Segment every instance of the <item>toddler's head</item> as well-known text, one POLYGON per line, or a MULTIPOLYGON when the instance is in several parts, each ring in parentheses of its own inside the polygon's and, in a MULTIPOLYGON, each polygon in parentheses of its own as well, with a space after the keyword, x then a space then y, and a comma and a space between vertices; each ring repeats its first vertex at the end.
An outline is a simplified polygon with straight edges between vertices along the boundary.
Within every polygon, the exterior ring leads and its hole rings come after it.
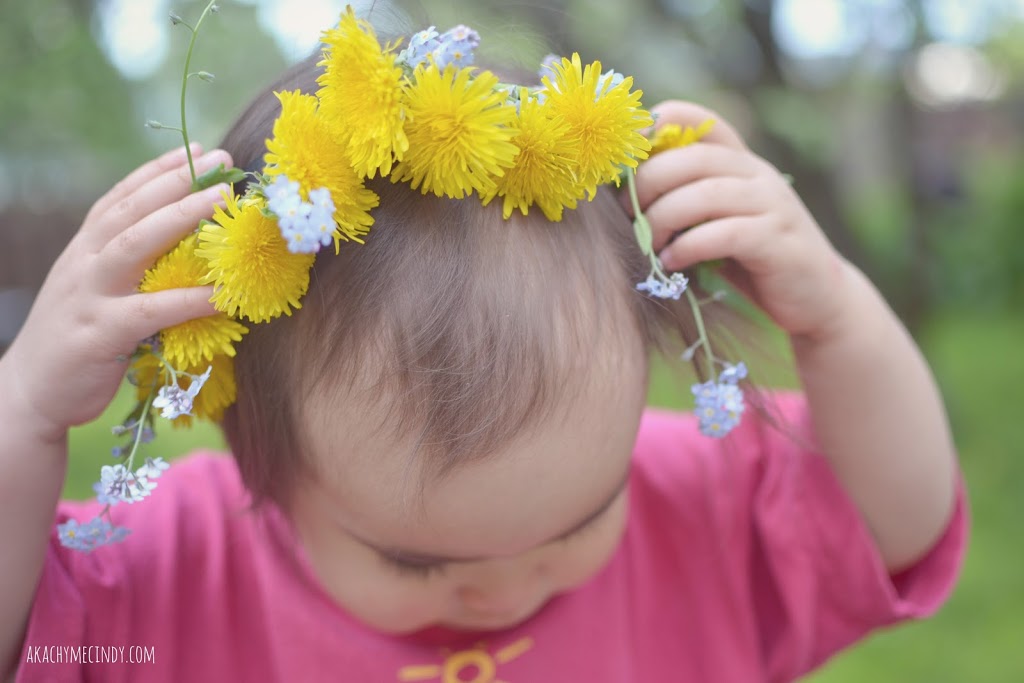
MULTIPOLYGON (((405 184, 379 178, 369 185, 381 198, 365 245, 350 243, 318 257, 301 310, 251 330, 235 359, 239 401, 225 415, 225 431, 247 485, 258 500, 274 500, 288 513, 325 588, 354 616, 380 630, 401 634, 435 624, 468 629, 500 629, 525 619, 554 595, 577 586, 598 572, 614 551, 624 527, 630 457, 646 395, 647 353, 685 320, 673 302, 653 301, 633 289, 650 267, 636 246, 629 219, 609 189, 552 224, 538 210, 503 221, 500 206, 424 195, 405 184)), ((314 62, 305 63, 257 99, 229 133, 224 145, 240 168, 259 169, 279 106, 271 90, 316 91, 314 62)))

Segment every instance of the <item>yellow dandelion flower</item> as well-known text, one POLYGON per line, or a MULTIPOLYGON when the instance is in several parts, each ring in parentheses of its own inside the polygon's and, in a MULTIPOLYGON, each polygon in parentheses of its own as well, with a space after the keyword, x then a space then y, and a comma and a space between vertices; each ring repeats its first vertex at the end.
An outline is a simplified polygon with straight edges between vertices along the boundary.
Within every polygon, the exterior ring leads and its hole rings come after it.
POLYGON ((237 196, 227 196, 227 208, 216 207, 212 223, 204 224, 199 233, 200 247, 195 252, 207 261, 205 283, 215 285, 215 294, 211 300, 217 308, 233 317, 243 317, 255 323, 265 322, 300 307, 300 299, 308 289, 309 272, 316 255, 290 252, 275 219, 265 215, 259 202, 246 202, 240 206, 237 196))
POLYGON ((520 88, 520 114, 513 123, 515 137, 511 140, 519 149, 514 165, 500 177, 494 190, 482 198, 485 206, 496 196, 504 197, 503 216, 507 219, 514 209, 518 209, 527 216, 530 205, 536 204, 550 221, 561 221, 564 208, 576 208, 577 199, 572 168, 578 155, 578 141, 569 135, 569 126, 564 120, 552 114, 551 108, 529 93, 526 88, 520 88))
POLYGON ((584 190, 592 200, 599 185, 618 180, 621 166, 635 168, 640 160, 646 159, 651 144, 641 132, 653 123, 650 114, 641 107, 641 91, 631 91, 632 77, 627 77, 616 83, 612 78, 602 78, 601 63, 596 61, 584 68, 578 54, 574 53, 571 60, 565 58, 552 64, 553 78, 546 76, 543 80, 545 92, 553 111, 564 118, 570 127, 571 135, 580 142, 577 162, 577 174, 581 197, 584 190))
MULTIPOLYGON (((237 395, 233 358, 226 355, 217 355, 211 360, 179 370, 178 386, 186 390, 192 380, 181 372, 199 376, 212 366, 212 373, 194 399, 192 416, 183 415, 171 421, 174 427, 189 427, 192 423, 192 417, 216 422, 221 420, 225 409, 235 402, 237 395)), ((140 356, 133 364, 130 371, 135 375, 137 399, 144 402, 149 394, 171 382, 171 375, 155 356, 148 354, 140 356)))
POLYGON ((682 127, 678 124, 666 124, 657 129, 651 139, 651 147, 650 156, 672 149, 691 145, 699 141, 709 134, 715 123, 713 119, 708 119, 695 128, 691 126, 682 127))
MULTIPOLYGON (((160 338, 163 357, 176 368, 197 365, 218 355, 234 356, 233 343, 240 341, 248 328, 226 315, 220 314, 184 322, 161 331, 160 338)), ((208 269, 206 261, 197 254, 197 237, 193 234, 183 239, 172 251, 161 258, 145 275, 139 288, 141 292, 147 293, 166 290, 201 286, 208 269)))
POLYGON ((368 212, 379 204, 379 199, 376 194, 364 186, 362 179, 353 169, 345 148, 331 134, 327 123, 317 114, 318 101, 315 97, 295 91, 276 94, 282 105, 282 111, 274 123, 273 138, 267 141, 266 173, 271 176, 282 174, 299 183, 301 197, 307 200, 309 191, 324 187, 329 190, 335 207, 334 218, 338 225, 334 233, 336 252, 341 239, 351 239, 361 243, 360 237, 366 234, 374 221, 368 212))
POLYGON ((337 28, 323 32, 323 41, 326 45, 323 59, 317 66, 325 66, 325 71, 318 79, 321 88, 317 93, 322 106, 321 112, 327 120, 332 131, 347 148, 349 156, 357 173, 371 179, 379 169, 381 175, 389 175, 394 161, 400 161, 410 145, 403 129, 403 71, 396 63, 396 57, 391 50, 382 48, 370 24, 356 18, 352 8, 348 7, 337 28))
POLYGON ((507 103, 507 94, 497 89, 498 78, 486 70, 473 77, 473 67, 457 69, 449 64, 442 72, 433 63, 416 68, 414 83, 409 92, 406 128, 410 144, 408 153, 392 174, 392 182, 409 181, 414 189, 455 198, 462 198, 476 190, 482 197, 494 192, 497 178, 513 165, 518 148, 509 141, 514 135, 515 108, 507 103))

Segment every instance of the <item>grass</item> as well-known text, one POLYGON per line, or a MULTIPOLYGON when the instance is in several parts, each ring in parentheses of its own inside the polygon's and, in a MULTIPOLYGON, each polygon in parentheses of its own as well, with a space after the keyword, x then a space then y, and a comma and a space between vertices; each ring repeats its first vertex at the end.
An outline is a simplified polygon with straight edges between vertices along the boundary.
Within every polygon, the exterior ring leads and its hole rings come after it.
MULTIPOLYGON (((932 620, 878 633, 866 642, 835 658, 824 670, 806 679, 812 683, 848 683, 868 681, 890 681, 902 683, 1003 683, 1024 680, 1024 657, 1019 653, 1024 641, 1024 579, 1024 544, 1019 541, 1024 512, 1024 460, 1017 456, 1024 439, 1024 419, 1017 413, 1024 404, 1020 382, 1024 375, 1024 354, 1020 353, 1024 332, 1024 320, 970 317, 950 317, 934 321, 922 335, 922 344, 937 374, 950 413, 970 494, 973 521, 971 545, 960 583, 948 605, 932 620)), ((72 431, 71 460, 65 493, 69 497, 89 496, 100 465, 110 461, 108 454, 114 442, 108 430, 130 409, 128 394, 121 394, 105 415, 95 423, 72 431)), ((188 432, 165 429, 147 453, 171 458, 199 447, 224 447, 219 433, 212 427, 202 425, 188 432)), ((688 378, 677 378, 660 366, 652 376, 651 403, 675 407, 688 406, 688 378)), ((761 382, 772 385, 792 382, 788 372, 776 369, 762 375, 761 382)))

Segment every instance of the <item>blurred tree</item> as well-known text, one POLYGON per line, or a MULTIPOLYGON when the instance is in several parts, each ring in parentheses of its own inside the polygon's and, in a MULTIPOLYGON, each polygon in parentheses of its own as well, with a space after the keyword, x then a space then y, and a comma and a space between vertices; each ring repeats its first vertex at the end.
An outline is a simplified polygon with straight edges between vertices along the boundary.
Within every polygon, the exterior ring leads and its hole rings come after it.
MULTIPOLYGON (((992 192, 964 182, 964 175, 986 164, 965 154, 984 155, 1019 144, 1024 33, 1011 2, 980 0, 965 11, 970 31, 941 23, 935 0, 830 0, 820 5, 838 7, 844 24, 843 48, 811 57, 794 53, 779 28, 797 0, 639 0, 627 4, 590 0, 553 0, 543 3, 508 3, 503 0, 380 0, 369 13, 380 24, 408 14, 407 26, 472 24, 485 35, 481 58, 492 63, 515 63, 531 71, 545 53, 574 51, 636 77, 648 104, 670 97, 691 98, 717 108, 740 127, 753 147, 794 178, 796 187, 838 247, 873 277, 913 329, 945 300, 949 283, 936 275, 949 269, 957 230, 944 228, 953 209, 991 226, 999 222, 993 212, 1009 210, 1011 202, 995 202, 992 192), (1004 93, 1004 101, 929 101, 921 77, 924 50, 961 33, 971 39, 957 48, 968 57, 987 61, 1004 93), (999 136, 978 136, 985 129, 1002 131, 999 136)), ((128 80, 112 66, 101 46, 101 22, 116 0, 39 0, 33 3, 6 3, 0 30, 0 66, 6 86, 0 93, 0 209, 7 202, 21 222, 50 207, 74 215, 129 168, 178 141, 173 134, 142 129, 144 119, 176 122, 178 81, 188 32, 165 24, 170 50, 155 72, 144 80, 128 80)), ((195 137, 212 145, 246 101, 281 71, 285 62, 257 16, 261 7, 281 0, 224 1, 220 14, 210 19, 198 44, 193 64, 222 76, 213 85, 193 82, 187 110, 195 137)), ((22 230, 17 252, 52 255, 53 235, 37 225, 22 230), (32 241, 45 234, 42 250, 32 241)), ((185 17, 199 14, 200 0, 181 0, 174 9, 185 17)), ((4 238, 13 239, 13 218, 7 217, 4 238)), ((1000 231, 987 228, 971 231, 980 238, 1000 231)), ((1002 269, 1015 267, 1001 248, 1002 269)), ((9 285, 14 264, 0 271, 9 285)), ((68 222, 59 216, 36 223, 68 222)), ((957 73, 955 63, 945 67, 946 75, 957 73)))
MULTIPOLYGON (((128 80, 112 64, 100 44, 100 18, 112 3, 101 0, 41 0, 31 3, 6 3, 0 29, 0 61, 5 87, 0 89, 0 207, 3 229, 0 256, 0 287, 37 287, 57 254, 75 231, 89 204, 132 168, 163 150, 182 144, 178 133, 146 129, 143 123, 150 118, 178 126, 181 73, 189 36, 185 27, 172 27, 169 19, 161 29, 170 33, 170 51, 152 76, 143 81, 128 80)), ((265 78, 223 77, 211 85, 194 78, 189 86, 187 110, 191 135, 211 149, 248 100, 282 70, 285 63, 278 50, 265 48, 271 42, 257 22, 253 8, 231 4, 205 23, 193 57, 193 67, 228 74, 265 73, 265 78)), ((197 16, 205 2, 190 0, 176 7, 185 16, 197 16)))
POLYGON ((0 89, 0 165, 9 183, 8 192, 27 204, 40 204, 39 195, 60 198, 78 193, 64 188, 78 184, 90 186, 97 171, 104 176, 127 153, 142 150, 140 126, 134 121, 131 88, 103 55, 90 29, 94 3, 83 0, 41 0, 31 3, 7 3, 0 27, 0 62, 3 66, 4 87, 0 89))

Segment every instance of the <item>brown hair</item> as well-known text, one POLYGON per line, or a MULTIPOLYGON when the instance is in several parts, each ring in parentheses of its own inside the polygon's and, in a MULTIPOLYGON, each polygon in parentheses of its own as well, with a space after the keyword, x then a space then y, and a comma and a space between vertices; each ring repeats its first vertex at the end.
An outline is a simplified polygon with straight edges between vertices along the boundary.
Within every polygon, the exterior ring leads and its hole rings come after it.
MULTIPOLYGON (((647 277, 649 264, 636 245, 629 218, 610 189, 603 187, 594 201, 567 212, 561 224, 549 224, 536 209, 527 217, 501 218, 500 200, 484 208, 477 199, 453 200, 423 195, 406 185, 378 179, 368 184, 382 198, 365 245, 344 243, 337 257, 329 250, 317 257, 302 310, 267 324, 255 325, 239 348, 235 364, 239 401, 226 412, 223 428, 246 483, 257 502, 269 498, 285 504, 298 475, 314 466, 304 454, 301 406, 310 401, 352 394, 357 388, 385 408, 381 427, 397 435, 418 434, 417 449, 431 473, 440 476, 461 462, 491 454, 587 384, 580 360, 592 357, 595 331, 608 338, 638 336, 645 348, 677 353, 695 339, 694 319, 685 301, 655 301, 636 291, 633 284, 647 277)), ((232 127, 222 144, 240 168, 259 171, 279 105, 273 91, 316 92, 316 68, 313 59, 297 66, 255 100, 232 127)))

